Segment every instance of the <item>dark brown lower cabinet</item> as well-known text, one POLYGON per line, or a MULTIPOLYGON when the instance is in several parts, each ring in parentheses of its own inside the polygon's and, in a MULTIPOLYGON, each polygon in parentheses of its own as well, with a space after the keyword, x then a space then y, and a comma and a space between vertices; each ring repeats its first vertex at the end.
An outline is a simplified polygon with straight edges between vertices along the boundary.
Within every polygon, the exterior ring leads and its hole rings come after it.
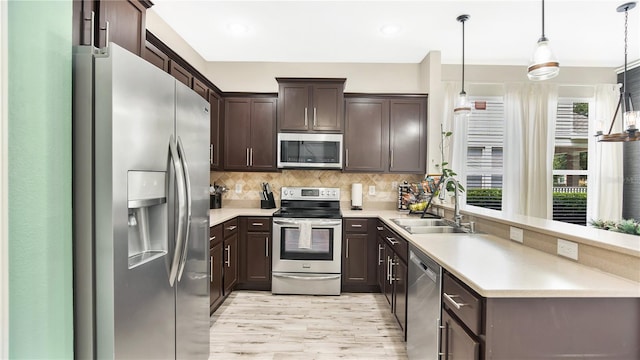
POLYGON ((223 248, 222 241, 218 241, 210 250, 210 312, 213 312, 223 300, 222 276, 223 266, 222 268, 223 258, 223 248))
POLYGON ((375 219, 359 218, 346 218, 343 223, 342 260, 342 291, 347 292, 368 292, 377 291, 378 287, 377 282, 377 261, 376 246, 375 219))
POLYGON ((239 219, 240 233, 240 278, 237 288, 247 290, 271 290, 271 266, 272 262, 271 257, 272 248, 271 229, 271 217, 242 217, 239 219))
POLYGON ((238 281, 238 235, 236 233, 224 239, 224 255, 223 273, 224 289, 224 295, 227 296, 231 292, 238 281))
POLYGON ((406 334, 407 310, 407 294, 408 284, 407 280, 408 276, 408 267, 406 263, 396 255, 394 260, 393 269, 393 283, 394 287, 393 292, 393 297, 394 301, 393 312, 399 324, 406 334))
POLYGON ((446 309, 442 314, 442 331, 441 352, 444 354, 441 359, 452 360, 474 360, 479 359, 480 351, 480 343, 472 337, 467 334, 463 327, 459 324, 457 320, 452 317, 446 309))
POLYGON ((376 250, 378 256, 377 260, 378 284, 380 292, 384 294, 391 307, 391 311, 396 318, 406 339, 407 310, 408 271, 407 261, 407 250, 408 246, 407 241, 385 226, 381 221, 377 221, 376 228, 377 238, 375 251, 376 250))

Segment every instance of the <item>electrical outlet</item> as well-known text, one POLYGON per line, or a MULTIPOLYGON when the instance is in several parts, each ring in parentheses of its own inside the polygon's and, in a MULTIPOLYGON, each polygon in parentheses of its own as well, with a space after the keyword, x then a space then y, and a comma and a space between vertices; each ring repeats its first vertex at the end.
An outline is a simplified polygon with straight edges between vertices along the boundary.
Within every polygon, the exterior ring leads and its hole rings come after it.
POLYGON ((235 185, 235 193, 241 193, 242 191, 242 184, 238 183, 236 184, 235 185))
POLYGON ((510 229, 510 239, 517 242, 522 243, 523 243, 523 229, 511 226, 510 229))
POLYGON ((574 242, 561 239, 557 239, 557 254, 577 261, 578 259, 578 244, 574 242))
POLYGON ((370 195, 374 196, 376 193, 376 189, 374 185, 370 185, 369 188, 369 195, 370 195))
POLYGON ((397 190, 398 186, 398 182, 397 181, 393 181, 391 184, 391 190, 397 190))

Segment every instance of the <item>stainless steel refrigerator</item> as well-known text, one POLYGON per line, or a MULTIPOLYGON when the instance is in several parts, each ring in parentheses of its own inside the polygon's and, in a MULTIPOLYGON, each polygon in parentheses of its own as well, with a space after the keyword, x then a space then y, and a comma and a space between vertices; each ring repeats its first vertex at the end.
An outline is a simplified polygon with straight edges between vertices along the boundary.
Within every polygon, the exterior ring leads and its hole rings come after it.
POLYGON ((74 323, 75 357, 79 359, 207 359, 209 354, 209 263, 208 248, 209 126, 209 104, 193 91, 153 65, 114 44, 106 48, 78 47, 74 50, 73 186, 74 226, 74 323))

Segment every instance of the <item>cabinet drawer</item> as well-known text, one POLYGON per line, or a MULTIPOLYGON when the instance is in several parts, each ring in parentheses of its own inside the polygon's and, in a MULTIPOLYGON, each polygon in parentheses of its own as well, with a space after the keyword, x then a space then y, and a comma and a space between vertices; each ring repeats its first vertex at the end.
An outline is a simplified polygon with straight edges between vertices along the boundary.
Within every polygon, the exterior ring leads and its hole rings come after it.
POLYGON ((223 227, 224 238, 227 238, 232 235, 237 233, 238 229, 238 222, 237 218, 224 222, 223 227))
POLYGON ((250 232, 261 232, 270 231, 271 219, 272 218, 258 217, 248 217, 247 220, 247 230, 250 232))
POLYGON ((217 243, 223 239, 223 226, 221 225, 211 226, 210 229, 209 244, 211 249, 216 243, 217 243))
POLYGON ((442 300, 443 306, 457 316, 473 333, 477 335, 481 334, 481 318, 483 303, 481 297, 473 293, 460 284, 458 280, 454 278, 449 274, 443 275, 443 291, 442 300))
POLYGON ((385 227, 386 231, 385 236, 386 243, 387 242, 398 256, 400 258, 406 263, 407 261, 408 248, 408 244, 406 240, 394 232, 390 230, 385 227))
POLYGON ((348 232, 353 232, 366 233, 367 231, 367 226, 368 220, 364 218, 360 218, 356 219, 345 219, 344 223, 345 225, 345 231, 348 232))

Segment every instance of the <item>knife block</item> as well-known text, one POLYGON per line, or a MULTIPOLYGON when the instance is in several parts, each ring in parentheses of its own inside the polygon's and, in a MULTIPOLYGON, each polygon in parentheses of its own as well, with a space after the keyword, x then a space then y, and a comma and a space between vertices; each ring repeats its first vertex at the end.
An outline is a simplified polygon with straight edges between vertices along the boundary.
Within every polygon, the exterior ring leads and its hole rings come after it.
POLYGON ((268 193, 267 196, 267 200, 262 200, 260 201, 261 209, 272 209, 276 208, 275 204, 275 200, 273 194, 274 193, 268 193))

